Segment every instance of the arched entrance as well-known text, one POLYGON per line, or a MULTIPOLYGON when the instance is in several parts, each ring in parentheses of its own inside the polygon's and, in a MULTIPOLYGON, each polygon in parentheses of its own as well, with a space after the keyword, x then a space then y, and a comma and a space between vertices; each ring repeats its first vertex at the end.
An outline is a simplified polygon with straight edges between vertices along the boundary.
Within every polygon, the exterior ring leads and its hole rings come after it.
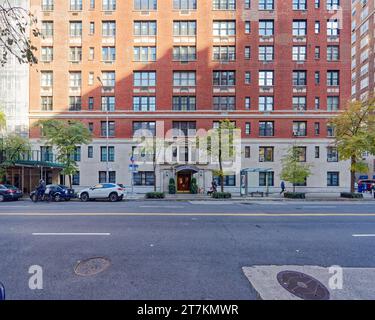
POLYGON ((177 188, 177 192, 182 193, 188 193, 190 192, 191 182, 194 174, 198 173, 199 169, 193 166, 185 165, 181 166, 179 166, 175 168, 176 172, 176 176, 177 184, 176 183, 177 188))

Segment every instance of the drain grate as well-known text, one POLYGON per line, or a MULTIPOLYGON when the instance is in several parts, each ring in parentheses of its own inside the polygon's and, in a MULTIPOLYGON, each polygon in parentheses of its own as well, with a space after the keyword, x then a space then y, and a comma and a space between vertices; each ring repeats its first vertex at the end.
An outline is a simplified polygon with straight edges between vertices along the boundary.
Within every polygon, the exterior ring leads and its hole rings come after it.
POLYGON ((330 300, 330 294, 327 288, 320 282, 316 279, 306 274, 300 272, 292 271, 283 271, 277 274, 277 279, 282 287, 294 295, 304 300, 330 300))
POLYGON ((82 261, 78 261, 76 267, 75 265, 74 271, 77 275, 84 276, 92 276, 100 273, 107 269, 109 267, 111 263, 109 259, 102 257, 96 257, 88 259, 82 261))

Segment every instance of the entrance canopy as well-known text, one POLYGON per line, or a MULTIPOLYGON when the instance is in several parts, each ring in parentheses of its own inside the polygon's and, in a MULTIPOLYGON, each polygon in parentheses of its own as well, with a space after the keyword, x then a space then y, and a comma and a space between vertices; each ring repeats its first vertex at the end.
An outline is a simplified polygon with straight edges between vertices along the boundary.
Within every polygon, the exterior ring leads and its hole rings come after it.
POLYGON ((198 173, 199 171, 200 170, 196 167, 191 165, 180 165, 175 168, 177 174, 178 173, 184 171, 192 172, 194 173, 198 173))
POLYGON ((273 171, 273 169, 263 168, 246 168, 241 170, 241 173, 252 173, 257 172, 264 173, 273 171))

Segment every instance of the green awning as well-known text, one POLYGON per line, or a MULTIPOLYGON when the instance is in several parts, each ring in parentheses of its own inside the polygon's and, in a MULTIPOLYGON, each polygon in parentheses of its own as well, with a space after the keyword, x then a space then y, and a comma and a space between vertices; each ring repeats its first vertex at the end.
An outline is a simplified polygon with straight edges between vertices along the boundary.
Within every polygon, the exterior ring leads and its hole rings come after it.
POLYGON ((64 165, 63 164, 45 161, 41 161, 25 160, 18 160, 20 161, 16 161, 15 165, 18 166, 38 167, 47 167, 59 169, 63 169, 64 167, 64 165))

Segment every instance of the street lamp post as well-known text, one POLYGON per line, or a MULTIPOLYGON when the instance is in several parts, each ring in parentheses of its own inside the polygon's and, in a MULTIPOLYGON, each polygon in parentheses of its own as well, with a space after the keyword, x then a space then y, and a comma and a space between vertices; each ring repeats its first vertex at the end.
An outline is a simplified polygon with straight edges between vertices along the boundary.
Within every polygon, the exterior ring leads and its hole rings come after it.
MULTIPOLYGON (((106 106, 106 145, 106 182, 109 183, 109 116, 108 103, 106 106)), ((100 83, 102 86, 103 89, 104 87, 103 83, 100 77, 98 76, 97 78, 100 83)))

